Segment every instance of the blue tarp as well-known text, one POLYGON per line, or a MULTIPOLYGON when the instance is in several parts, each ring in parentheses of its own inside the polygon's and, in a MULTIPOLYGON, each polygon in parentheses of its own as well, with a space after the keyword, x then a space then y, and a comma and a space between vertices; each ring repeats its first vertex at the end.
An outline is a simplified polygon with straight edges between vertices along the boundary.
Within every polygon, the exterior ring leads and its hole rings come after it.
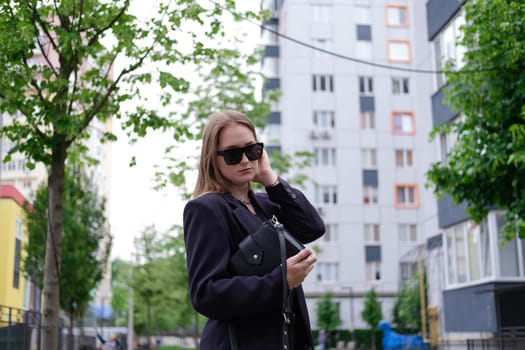
POLYGON ((400 334, 392 330, 390 324, 385 321, 381 321, 378 326, 379 329, 383 331, 383 336, 382 345, 384 350, 397 350, 416 349, 420 349, 422 350, 427 349, 428 345, 424 341, 422 335, 404 334, 400 334))

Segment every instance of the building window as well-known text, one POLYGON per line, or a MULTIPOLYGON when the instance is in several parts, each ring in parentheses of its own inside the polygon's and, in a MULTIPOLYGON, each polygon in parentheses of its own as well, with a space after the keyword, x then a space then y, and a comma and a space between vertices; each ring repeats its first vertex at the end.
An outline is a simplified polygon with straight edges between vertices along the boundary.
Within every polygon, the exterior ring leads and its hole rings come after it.
POLYGON ((12 171, 28 173, 30 172, 29 168, 27 166, 27 160, 25 159, 12 159, 6 163, 2 163, 2 170, 8 172, 12 171))
POLYGON ((377 154, 376 149, 370 148, 363 148, 362 150, 361 148, 362 160, 362 167, 365 169, 373 169, 377 168, 377 154))
POLYGON ((402 262, 401 264, 400 262, 400 276, 402 283, 408 283, 417 272, 417 264, 415 263, 402 262))
POLYGON ((401 168, 408 167, 412 167, 414 163, 413 162, 413 151, 409 149, 396 149, 395 152, 395 163, 396 167, 401 168))
MULTIPOLYGON (((450 21, 447 25, 436 37, 433 42, 436 68, 438 70, 444 70, 446 63, 452 63, 455 68, 458 69, 464 65, 464 56, 466 51, 465 47, 459 44, 462 37, 461 27, 465 24, 465 15, 463 11, 460 11, 458 15, 450 21)), ((438 88, 444 85, 446 81, 444 73, 436 75, 438 88)))
POLYGON ((313 91, 333 92, 334 90, 333 79, 333 75, 313 75, 313 91))
POLYGON ((386 22, 387 26, 396 27, 409 27, 409 11, 407 6, 399 5, 386 5, 386 22))
POLYGON ((16 220, 15 243, 14 267, 13 274, 13 288, 19 289, 20 285, 21 261, 21 255, 22 243, 21 245, 22 240, 23 222, 21 218, 17 216, 16 220))
POLYGON ((399 240, 400 242, 405 243, 416 243, 418 238, 417 237, 417 225, 415 224, 399 224, 398 226, 399 240))
POLYGON ((372 51, 372 46, 371 41, 357 41, 354 43, 355 47, 356 57, 363 60, 370 60, 373 58, 372 51))
POLYGON ((393 111, 391 116, 392 120, 392 134, 415 134, 415 120, 413 112, 399 111, 393 111))
POLYGON ((314 151, 314 164, 318 166, 336 166, 336 149, 334 148, 315 148, 314 151))
POLYGON ((379 262, 366 262, 366 280, 369 281, 380 281, 381 279, 381 263, 379 262))
POLYGON ((464 115, 460 115, 451 121, 451 126, 447 133, 440 133, 438 141, 439 145, 439 158, 441 162, 446 164, 448 161, 449 152, 453 149, 457 141, 458 137, 457 133, 455 131, 455 127, 457 123, 464 121, 464 115))
POLYGON ((336 124, 335 123, 335 112, 333 111, 314 111, 313 114, 313 123, 316 129, 334 129, 336 124))
POLYGON ((363 187, 363 203, 366 205, 377 204, 378 202, 378 186, 366 185, 364 186, 363 187))
POLYGON ((319 189, 316 192, 316 202, 319 203, 327 205, 337 204, 337 187, 332 185, 323 185, 317 188, 319 189))
POLYGON ((365 224, 364 227, 364 235, 365 243, 380 243, 380 226, 377 224, 365 224))
POLYGON ((371 8, 368 6, 356 6, 353 8, 353 12, 355 17, 355 23, 358 24, 371 24, 371 17, 372 19, 371 12, 371 8))
POLYGON ((409 94, 409 78, 392 77, 392 94, 397 95, 404 95, 409 94))
POLYGON ((361 95, 369 95, 373 94, 373 79, 372 77, 368 77, 360 76, 359 79, 359 91, 361 95))
POLYGON ((525 271, 520 266, 523 262, 525 245, 522 239, 516 238, 510 241, 506 241, 503 246, 497 243, 502 239, 506 213, 493 211, 478 225, 471 221, 467 221, 454 225, 443 232, 447 272, 447 281, 449 285, 455 285, 467 283, 489 278, 509 278, 524 277, 525 271), (499 266, 499 271, 493 268, 499 266))
POLYGON ((413 184, 396 184, 395 187, 395 206, 398 208, 415 208, 419 206, 419 202, 417 185, 413 184))
POLYGON ((339 267, 339 263, 333 263, 319 262, 315 264, 314 270, 315 269, 317 270, 317 274, 316 274, 318 282, 338 282, 340 278, 339 267))
POLYGON ((396 63, 411 63, 411 45, 409 40, 388 40, 387 42, 388 58, 389 62, 396 63))
POLYGON ((441 133, 439 136, 439 155, 440 161, 446 164, 448 161, 448 155, 449 153, 452 149, 457 141, 457 134, 453 132, 449 132, 451 133, 441 133))
POLYGON ((339 232, 339 228, 338 224, 326 224, 325 227, 325 233, 323 236, 323 240, 327 242, 337 242, 338 240, 339 232))
POLYGON ((374 130, 375 128, 375 113, 372 111, 368 111, 364 112, 361 112, 361 129, 364 130, 374 130))
MULTIPOLYGON (((520 250, 523 255, 523 248, 519 247, 524 244, 522 239, 516 238, 511 241, 506 241, 504 246, 498 245, 499 261, 500 270, 499 273, 502 277, 510 277, 523 276, 523 272, 520 273, 520 259, 523 263, 525 259, 522 255, 520 258, 520 250)), ((504 236, 503 227, 506 222, 505 217, 505 213, 501 212, 493 213, 495 223, 498 242, 501 242, 504 236)), ((468 239, 469 249, 471 245, 471 241, 476 242, 472 239, 468 239)), ((469 250, 469 257, 471 254, 469 250)), ((471 270, 473 268, 469 266, 471 270)), ((472 271, 470 274, 473 275, 472 271)))
POLYGON ((325 52, 321 51, 322 50, 330 52, 331 50, 331 40, 322 38, 317 38, 312 40, 313 42, 313 46, 321 50, 315 50, 313 50, 314 54, 314 57, 321 58, 330 57, 328 56, 327 56, 325 52))
POLYGON ((311 5, 312 13, 312 19, 314 23, 330 23, 331 19, 330 12, 331 7, 326 5, 311 5))

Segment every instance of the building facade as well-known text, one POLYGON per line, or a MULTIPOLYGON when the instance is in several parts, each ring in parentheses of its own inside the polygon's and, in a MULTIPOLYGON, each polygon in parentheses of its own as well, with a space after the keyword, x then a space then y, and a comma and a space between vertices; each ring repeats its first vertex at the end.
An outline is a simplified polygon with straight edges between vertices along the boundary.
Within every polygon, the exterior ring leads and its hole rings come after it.
MULTIPOLYGON (((430 259, 426 264, 436 273, 434 278, 429 281, 429 297, 441 305, 440 316, 440 325, 443 333, 454 334, 473 334, 477 337, 518 329, 525 330, 525 242, 519 238, 500 246, 501 229, 504 224, 504 213, 493 209, 480 225, 473 224, 466 213, 464 204, 455 205, 450 197, 446 196, 438 202, 438 221, 440 233, 428 240, 427 249, 430 259)), ((465 49, 457 44, 461 26, 466 23, 462 0, 430 0, 426 2, 427 14, 427 34, 432 46, 434 66, 436 70, 442 69, 444 62, 452 60, 456 67, 461 67, 465 49)), ((434 90, 431 96, 433 125, 437 126, 445 122, 452 122, 461 120, 461 113, 451 111, 443 102, 444 97, 442 88, 447 84, 444 75, 435 75, 434 90)), ((447 152, 454 146, 455 135, 444 135, 437 137, 439 161, 447 162, 447 152)))
POLYGON ((435 146, 428 142, 432 125, 430 97, 432 90, 432 76, 422 72, 432 68, 430 48, 426 34, 425 4, 417 0, 392 1, 384 0, 317 0, 301 1, 262 1, 263 7, 270 10, 271 18, 263 24, 262 39, 265 46, 262 68, 267 78, 262 90, 278 88, 281 92, 280 100, 274 104, 263 136, 270 149, 276 148, 289 155, 297 151, 309 151, 314 155, 313 166, 303 171, 312 181, 306 186, 305 193, 316 205, 324 218, 327 229, 325 236, 312 244, 319 249, 317 265, 304 284, 314 329, 316 325, 315 309, 318 298, 328 292, 333 293, 343 322, 341 329, 368 328, 361 316, 364 295, 373 288, 378 294, 385 320, 391 319, 393 303, 401 285, 415 272, 421 246, 431 237, 438 233, 436 202, 431 192, 425 189, 425 172, 436 158, 435 146))
POLYGON ((24 204, 25 198, 14 186, 8 185, 2 185, 0 188, 0 247, 2 247, 0 257, 0 304, 1 306, 27 310, 40 310, 40 294, 36 287, 26 279, 22 270, 23 246, 28 242, 28 233, 24 222, 25 220, 24 204))

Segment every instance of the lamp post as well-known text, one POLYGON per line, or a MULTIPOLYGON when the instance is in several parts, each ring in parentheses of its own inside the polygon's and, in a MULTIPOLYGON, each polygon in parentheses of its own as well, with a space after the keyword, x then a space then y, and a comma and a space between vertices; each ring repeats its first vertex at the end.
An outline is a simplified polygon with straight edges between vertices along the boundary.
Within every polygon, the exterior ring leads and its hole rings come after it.
POLYGON ((350 329, 351 331, 352 341, 355 348, 355 340, 356 342, 355 333, 354 313, 354 308, 353 289, 351 285, 349 288, 350 312, 350 321, 351 325, 350 329))
POLYGON ((349 306, 350 313, 349 326, 349 330, 351 334, 353 344, 354 344, 355 347, 356 341, 355 333, 354 312, 354 301, 353 299, 354 295, 353 291, 353 287, 351 285, 347 287, 345 287, 346 290, 347 288, 349 292, 348 296, 349 296, 349 306))
POLYGON ((133 329, 134 329, 133 322, 133 314, 134 310, 133 299, 133 289, 129 288, 128 311, 128 322, 127 339, 128 349, 133 349, 133 342, 134 338, 133 329))

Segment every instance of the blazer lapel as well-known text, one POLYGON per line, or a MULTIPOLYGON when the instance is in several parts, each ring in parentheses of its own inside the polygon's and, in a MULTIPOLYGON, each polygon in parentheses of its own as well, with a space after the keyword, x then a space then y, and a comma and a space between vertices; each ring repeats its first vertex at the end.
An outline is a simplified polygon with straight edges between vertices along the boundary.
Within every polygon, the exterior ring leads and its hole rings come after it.
POLYGON ((250 233, 254 232, 258 229, 261 224, 260 220, 239 202, 231 195, 231 194, 227 193, 222 195, 225 200, 229 204, 234 223, 238 231, 235 235, 236 236, 233 240, 237 240, 236 244, 237 244, 250 233))

